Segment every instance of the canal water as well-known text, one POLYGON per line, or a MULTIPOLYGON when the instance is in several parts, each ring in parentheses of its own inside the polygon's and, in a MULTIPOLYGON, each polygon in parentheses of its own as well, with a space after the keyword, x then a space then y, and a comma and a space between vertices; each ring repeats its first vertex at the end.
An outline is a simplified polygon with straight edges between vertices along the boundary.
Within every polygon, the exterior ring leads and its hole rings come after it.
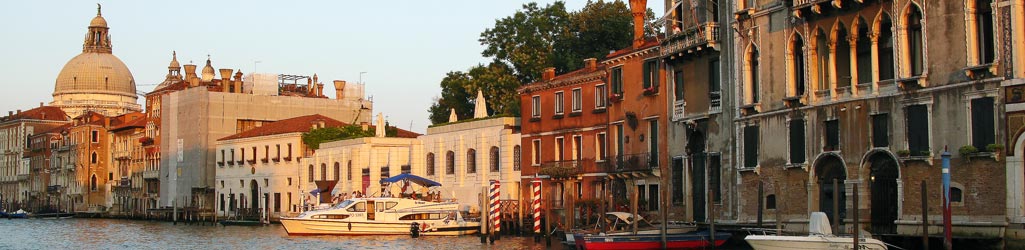
POLYGON ((544 243, 536 244, 528 237, 503 237, 493 245, 482 245, 478 236, 447 237, 423 237, 416 240, 406 236, 288 236, 280 225, 275 224, 259 227, 195 225, 173 224, 168 222, 98 219, 71 219, 55 220, 31 219, 0 220, 0 249, 32 249, 55 250, 88 249, 290 249, 358 249, 362 250, 381 249, 564 249, 558 242, 553 242, 553 247, 545 247, 544 243))

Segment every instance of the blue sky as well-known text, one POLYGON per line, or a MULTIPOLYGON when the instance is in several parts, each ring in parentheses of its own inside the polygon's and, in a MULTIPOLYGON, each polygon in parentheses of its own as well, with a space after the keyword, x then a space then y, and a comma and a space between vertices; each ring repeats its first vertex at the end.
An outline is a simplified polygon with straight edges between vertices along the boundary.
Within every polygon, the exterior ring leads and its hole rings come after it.
MULTIPOLYGON (((172 50, 176 50, 181 64, 192 62, 201 66, 209 53, 215 68, 229 68, 270 73, 310 75, 317 73, 326 86, 333 80, 358 81, 362 71, 368 94, 374 98, 374 112, 383 112, 393 125, 423 133, 429 124, 427 110, 433 99, 440 94, 439 82, 448 71, 464 70, 479 63, 490 61, 480 55, 479 33, 494 24, 495 19, 511 15, 527 1, 458 0, 448 1, 159 1, 109 1, 103 1, 103 14, 110 27, 114 52, 132 71, 140 91, 148 91, 164 79, 172 50)), ((95 15, 96 3, 91 1, 45 1, 9 1, 0 10, 0 22, 7 24, 0 46, 0 83, 7 91, 0 91, 0 112, 29 109, 51 101, 55 77, 67 61, 81 52, 81 44, 89 22, 95 15)), ((568 10, 577 10, 585 6, 586 0, 566 1, 568 10)), ((648 5, 657 13, 663 13, 663 1, 648 1, 648 5)), ((536 1, 545 5, 553 1, 536 1)))

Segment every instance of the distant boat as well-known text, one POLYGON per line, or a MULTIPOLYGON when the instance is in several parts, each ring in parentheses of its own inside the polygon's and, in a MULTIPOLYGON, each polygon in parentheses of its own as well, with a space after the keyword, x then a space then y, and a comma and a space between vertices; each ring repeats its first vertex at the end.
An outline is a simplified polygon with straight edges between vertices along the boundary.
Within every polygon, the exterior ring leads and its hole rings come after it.
MULTIPOLYGON (((648 234, 606 235, 591 235, 579 234, 575 235, 576 248, 586 250, 637 250, 662 249, 662 237, 660 233, 648 234)), ((694 232, 678 234, 666 234, 666 249, 700 249, 723 245, 733 234, 725 232, 716 232, 714 243, 712 241, 709 231, 694 232)))
MULTIPOLYGON (((836 236, 832 234, 829 221, 824 212, 812 212, 809 224, 809 235, 805 236, 758 235, 749 235, 745 239, 751 246, 754 250, 774 250, 807 249, 844 250, 853 249, 853 238, 844 236, 836 236)), ((882 241, 870 238, 870 235, 863 238, 859 238, 859 250, 886 250, 887 246, 882 241)))
POLYGON ((12 218, 19 219, 28 218, 28 213, 27 213, 23 210, 19 209, 19 210, 13 213, 8 214, 9 217, 12 218))
POLYGON ((42 219, 63 219, 72 218, 74 217, 74 213, 42 213, 40 214, 35 214, 30 217, 32 217, 42 219))
MULTIPOLYGON (((605 218, 608 226, 613 228, 604 234, 609 235, 631 235, 634 233, 630 230, 633 224, 643 222, 647 223, 643 216, 638 215, 635 221, 632 214, 624 212, 607 212, 605 218)), ((598 234, 600 231, 596 229, 580 230, 570 231, 565 234, 566 238, 565 244, 572 245, 576 245, 575 238, 575 234, 598 234)), ((667 234, 680 234, 695 231, 696 227, 692 225, 667 225, 667 234)), ((656 226, 649 223, 643 227, 639 227, 637 234, 660 234, 661 230, 660 226, 656 226)))

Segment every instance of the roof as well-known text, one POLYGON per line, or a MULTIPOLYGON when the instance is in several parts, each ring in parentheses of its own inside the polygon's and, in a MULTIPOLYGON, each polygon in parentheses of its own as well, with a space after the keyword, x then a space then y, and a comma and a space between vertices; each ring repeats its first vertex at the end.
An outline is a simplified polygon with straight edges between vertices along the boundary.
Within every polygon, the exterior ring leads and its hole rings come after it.
MULTIPOLYGON (((395 128, 397 132, 395 136, 392 138, 418 138, 421 134, 406 130, 404 130, 394 126, 390 126, 391 128, 395 128)), ((374 126, 370 126, 371 131, 377 128, 374 126)))
POLYGON ((58 107, 52 106, 42 106, 17 113, 3 118, 4 121, 17 120, 23 119, 34 120, 64 121, 68 121, 70 119, 67 115, 63 110, 58 107))
POLYGON ((605 66, 598 64, 594 69, 584 68, 558 75, 549 80, 543 80, 524 85, 518 88, 519 93, 529 92, 553 88, 599 80, 605 75, 605 66))
POLYGON ((652 37, 648 37, 642 45, 637 48, 630 47, 623 49, 617 50, 607 55, 604 59, 610 59, 628 54, 633 52, 638 51, 644 50, 652 47, 656 47, 660 46, 659 39, 652 37))
POLYGON ((347 124, 325 116, 317 114, 312 115, 301 116, 268 123, 256 128, 219 139, 218 141, 264 136, 300 132, 308 132, 312 129, 312 125, 319 122, 324 122, 324 127, 337 127, 347 125, 347 124))
POLYGON ((61 133, 61 132, 69 129, 74 124, 70 123, 67 123, 60 126, 54 127, 46 130, 40 131, 37 132, 37 135, 45 134, 50 133, 61 133))
POLYGON ((136 118, 117 125, 110 129, 112 131, 116 131, 124 129, 133 128, 145 128, 147 122, 147 118, 145 116, 141 116, 136 118))

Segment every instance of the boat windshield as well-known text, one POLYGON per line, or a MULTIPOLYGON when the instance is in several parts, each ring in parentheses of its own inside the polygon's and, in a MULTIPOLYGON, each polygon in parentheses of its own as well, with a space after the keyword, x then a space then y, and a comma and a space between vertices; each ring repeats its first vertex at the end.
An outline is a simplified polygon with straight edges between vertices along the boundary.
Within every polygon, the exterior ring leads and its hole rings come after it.
POLYGON ((336 209, 348 207, 350 205, 354 203, 354 201, 352 200, 346 200, 332 207, 336 209))

